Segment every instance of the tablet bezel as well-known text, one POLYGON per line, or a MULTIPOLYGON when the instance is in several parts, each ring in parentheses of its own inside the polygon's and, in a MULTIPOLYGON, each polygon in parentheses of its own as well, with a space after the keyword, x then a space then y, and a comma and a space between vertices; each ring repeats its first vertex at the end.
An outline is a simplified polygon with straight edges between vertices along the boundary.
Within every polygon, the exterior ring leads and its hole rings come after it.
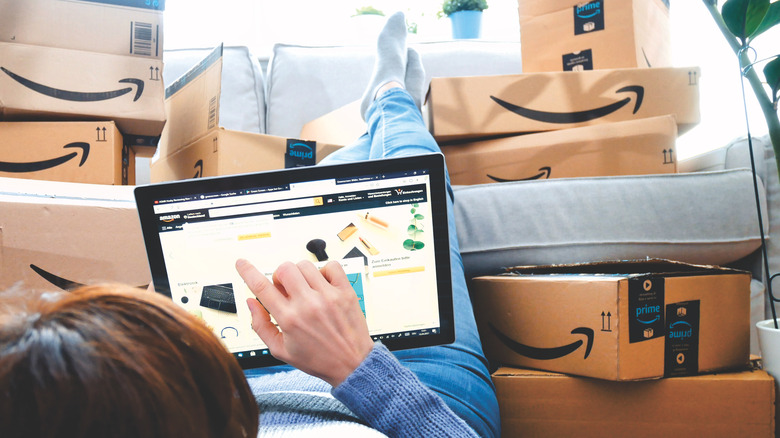
MULTIPOLYGON (((261 186, 267 186, 345 177, 426 169, 430 175, 430 205, 439 309, 440 328, 437 333, 419 336, 378 339, 391 350, 399 350, 440 345, 454 342, 454 320, 447 208, 446 174, 443 155, 439 153, 353 162, 341 164, 312 166, 227 176, 201 178, 137 186, 134 192, 153 283, 157 292, 172 297, 158 229, 157 218, 154 212, 154 200, 164 199, 195 194, 245 189, 261 186)), ((242 356, 232 353, 244 370, 283 363, 269 355, 242 356)))

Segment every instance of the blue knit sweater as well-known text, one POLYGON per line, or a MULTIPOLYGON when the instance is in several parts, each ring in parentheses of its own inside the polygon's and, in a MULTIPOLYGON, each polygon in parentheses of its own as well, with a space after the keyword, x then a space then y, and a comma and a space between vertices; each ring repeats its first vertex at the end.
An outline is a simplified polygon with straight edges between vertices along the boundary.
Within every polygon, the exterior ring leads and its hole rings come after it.
POLYGON ((259 437, 294 436, 333 436, 450 437, 475 437, 473 430, 450 410, 441 398, 420 382, 414 373, 406 368, 380 343, 376 343, 370 354, 356 370, 338 387, 333 388, 324 381, 296 370, 269 375, 249 378, 249 383, 260 407, 260 424, 259 437))

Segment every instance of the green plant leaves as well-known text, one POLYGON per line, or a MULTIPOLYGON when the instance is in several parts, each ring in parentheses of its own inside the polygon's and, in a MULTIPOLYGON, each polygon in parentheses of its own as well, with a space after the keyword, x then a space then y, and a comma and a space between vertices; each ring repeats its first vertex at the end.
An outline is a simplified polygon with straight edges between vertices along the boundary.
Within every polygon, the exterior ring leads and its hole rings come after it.
POLYGON ((425 247, 424 243, 420 241, 416 241, 412 239, 408 239, 403 242, 403 244, 404 248, 411 251, 418 250, 419 250, 425 247))
POLYGON ((770 87, 772 91, 772 100, 776 107, 780 92, 780 55, 777 55, 774 60, 771 61, 766 64, 763 70, 766 80, 770 87))
POLYGON ((754 39, 759 35, 767 30, 780 23, 780 1, 776 1, 770 4, 768 9, 762 21, 754 33, 749 38, 754 39))
MULTIPOLYGON (((727 0, 722 7, 721 14, 728 29, 734 35, 740 40, 743 46, 747 45, 748 40, 757 35, 760 28, 762 32, 775 25, 770 23, 772 18, 768 18, 766 25, 763 22, 770 8, 770 4, 769 0, 727 0)), ((777 7, 773 4, 773 15, 777 12, 777 7)))
POLYGON ((442 5, 442 9, 443 10, 439 11, 448 16, 455 12, 466 10, 470 10, 481 11, 488 8, 487 1, 485 0, 445 0, 442 5))
POLYGON ((416 220, 423 220, 424 218, 425 217, 421 214, 415 214, 414 217, 416 220))

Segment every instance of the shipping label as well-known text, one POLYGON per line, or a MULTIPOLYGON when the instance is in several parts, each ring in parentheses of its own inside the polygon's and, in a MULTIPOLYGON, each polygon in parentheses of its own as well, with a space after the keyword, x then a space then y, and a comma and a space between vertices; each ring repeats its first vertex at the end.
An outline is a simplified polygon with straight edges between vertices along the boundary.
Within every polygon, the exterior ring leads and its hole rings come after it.
POLYGON ((577 5, 573 7, 574 19, 574 35, 578 35, 592 32, 602 30, 605 28, 604 12, 604 0, 596 0, 590 2, 577 5))
POLYGON ((593 55, 591 49, 589 49, 562 55, 563 67, 563 71, 576 71, 593 70, 593 55))
POLYGON ((305 141, 293 139, 287 139, 287 144, 285 156, 285 168, 309 166, 316 164, 316 141, 305 141))
POLYGON ((667 331, 665 340, 664 373, 665 377, 693 375, 698 373, 699 340, 700 322, 700 300, 690 301, 670 304, 666 306, 666 327, 667 331))
POLYGON ((664 336, 664 306, 665 290, 663 278, 648 275, 628 279, 629 331, 629 343, 640 342, 664 336))

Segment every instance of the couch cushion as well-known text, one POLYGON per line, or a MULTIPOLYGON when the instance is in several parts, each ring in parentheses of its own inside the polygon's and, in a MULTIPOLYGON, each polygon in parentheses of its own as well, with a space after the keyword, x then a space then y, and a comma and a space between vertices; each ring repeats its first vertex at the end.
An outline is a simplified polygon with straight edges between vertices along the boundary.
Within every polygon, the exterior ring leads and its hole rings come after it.
MULTIPOLYGON (((764 226, 768 231, 766 237, 770 276, 764 275, 763 283, 768 284, 768 277, 780 272, 780 181, 774 151, 768 135, 764 136, 752 139, 757 176, 764 182, 766 197, 766 205, 762 207, 764 216, 769 218, 765 222, 764 226)), ((695 171, 738 168, 750 168, 750 157, 747 138, 743 137, 734 140, 725 146, 684 160, 679 163, 680 169, 688 171, 695 171)), ((772 293, 780 299, 780 282, 776 278, 772 285, 772 293)), ((772 318, 767 294, 765 306, 765 318, 772 318)))
MULTIPOLYGON (((359 46, 316 47, 276 44, 267 71, 267 133, 287 137, 298 137, 304 124, 333 110, 359 99, 368 83, 373 68, 375 49, 373 45, 359 46)), ((428 82, 434 76, 463 76, 519 73, 521 69, 520 44, 515 42, 451 41, 449 42, 423 43, 411 45, 421 54, 428 82)))
POLYGON ((499 272, 503 266, 549 264, 657 257, 693 263, 721 265, 730 263, 752 254, 760 245, 751 174, 746 168, 722 171, 680 174, 564 179, 464 186, 455 187, 455 213, 457 230, 467 277, 499 272))
MULTIPOLYGON (((224 48, 219 120, 221 126, 227 129, 257 133, 265 133, 265 97, 263 73, 258 60, 246 47, 238 46, 234 47, 230 46, 224 48)), ((164 63, 164 70, 163 79, 166 87, 176 80, 208 55, 212 49, 183 49, 179 50, 166 50, 163 57, 164 63)))

